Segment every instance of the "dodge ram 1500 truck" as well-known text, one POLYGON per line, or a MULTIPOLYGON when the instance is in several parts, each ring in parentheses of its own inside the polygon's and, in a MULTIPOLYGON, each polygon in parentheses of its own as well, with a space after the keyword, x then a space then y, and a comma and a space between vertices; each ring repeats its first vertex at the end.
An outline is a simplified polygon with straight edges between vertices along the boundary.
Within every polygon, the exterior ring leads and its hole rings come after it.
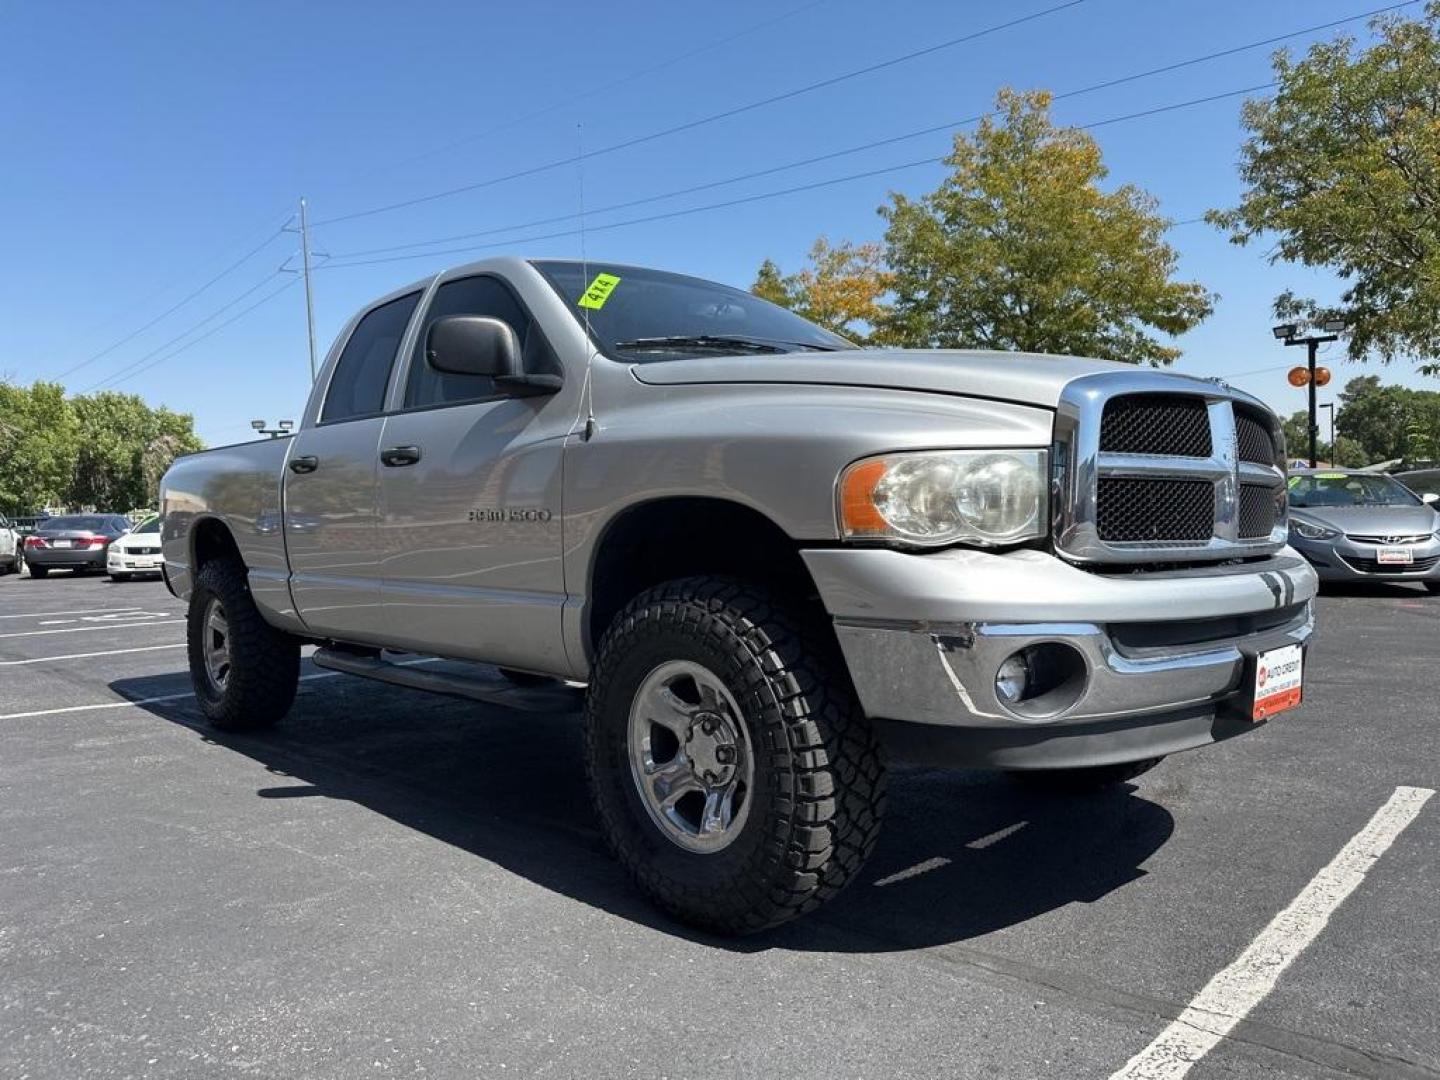
POLYGON ((303 643, 317 665, 421 689, 552 712, 584 703, 583 745, 598 823, 614 852, 647 896, 681 919, 720 932, 755 932, 816 908, 854 878, 874 846, 885 806, 886 760, 1006 770, 1027 781, 1075 791, 1128 781, 1170 754, 1237 735, 1298 702, 1317 577, 1288 546, 1284 441, 1273 413, 1226 384, 1068 356, 862 349, 744 291, 631 265, 500 258, 446 271, 386 296, 353 317, 331 349, 294 436, 210 450, 177 460, 162 483, 164 572, 171 591, 188 602, 189 664, 202 711, 218 729, 262 729, 291 709, 303 643))

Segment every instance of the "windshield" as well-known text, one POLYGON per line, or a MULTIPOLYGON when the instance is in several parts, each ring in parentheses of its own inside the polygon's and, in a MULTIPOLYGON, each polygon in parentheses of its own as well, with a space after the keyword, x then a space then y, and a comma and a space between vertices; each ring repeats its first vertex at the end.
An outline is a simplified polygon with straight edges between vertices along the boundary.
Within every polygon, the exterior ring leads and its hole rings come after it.
POLYGON ((1292 476, 1289 482, 1289 502, 1292 507, 1411 506, 1420 504, 1420 500, 1402 485, 1387 476, 1376 474, 1319 473, 1292 476))
POLYGON ((45 531, 86 531, 97 532, 108 531, 110 527, 108 518, 101 516, 78 516, 69 516, 53 517, 45 520, 39 527, 45 531))
POLYGON ((160 521, 159 516, 147 519, 132 528, 132 533, 159 533, 160 521))
POLYGON ((853 344, 776 305, 741 290, 695 278, 660 271, 592 262, 538 261, 534 264, 580 320, 588 314, 591 332, 603 352, 635 364, 703 355, 773 353, 854 348, 853 344))

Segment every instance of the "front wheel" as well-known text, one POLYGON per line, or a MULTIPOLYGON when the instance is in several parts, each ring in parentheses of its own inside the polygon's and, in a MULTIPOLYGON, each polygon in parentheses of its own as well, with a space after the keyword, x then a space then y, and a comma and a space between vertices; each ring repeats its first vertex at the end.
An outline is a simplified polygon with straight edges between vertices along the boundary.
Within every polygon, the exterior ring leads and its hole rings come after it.
POLYGON ((116 583, 121 583, 129 581, 132 575, 121 572, 111 572, 109 575, 112 581, 116 583))
POLYGON ((885 803, 885 773, 879 744, 855 698, 834 645, 758 588, 725 579, 691 578, 660 585, 633 600, 604 636, 587 700, 585 730, 587 771, 600 825, 612 850, 640 887, 659 906, 689 924, 720 933, 750 933, 783 923, 826 902, 858 873, 877 840, 885 803))
POLYGON ((187 649, 192 681, 203 713, 214 727, 228 731, 251 731, 270 727, 288 712, 297 690, 300 652, 297 640, 265 623, 251 595, 243 567, 226 559, 207 562, 196 577, 187 615, 187 649))
POLYGON ((1426 590, 1431 594, 1440 594, 1440 581, 1427 581, 1425 585, 1426 590))
POLYGON ((1071 769, 1041 770, 1017 770, 1008 774, 1021 786, 1048 793, 1073 795, 1098 792, 1137 778, 1157 766, 1165 758, 1157 757, 1139 761, 1071 769))

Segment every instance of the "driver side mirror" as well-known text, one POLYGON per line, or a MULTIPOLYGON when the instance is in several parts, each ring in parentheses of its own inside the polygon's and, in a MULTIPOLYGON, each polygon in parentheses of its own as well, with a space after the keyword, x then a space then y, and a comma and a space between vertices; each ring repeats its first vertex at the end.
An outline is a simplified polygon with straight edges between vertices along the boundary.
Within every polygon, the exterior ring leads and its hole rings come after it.
POLYGON ((499 379, 520 374, 520 345, 513 330, 505 323, 492 317, 458 315, 440 318, 428 330, 425 353, 428 366, 439 372, 459 375, 486 376, 499 379))
POLYGON ((562 388, 562 379, 557 375, 523 373, 520 343, 513 329, 501 320, 488 316, 456 315, 440 318, 428 329, 425 350, 426 362, 434 370, 449 374, 491 377, 500 388, 520 396, 555 393, 562 388))

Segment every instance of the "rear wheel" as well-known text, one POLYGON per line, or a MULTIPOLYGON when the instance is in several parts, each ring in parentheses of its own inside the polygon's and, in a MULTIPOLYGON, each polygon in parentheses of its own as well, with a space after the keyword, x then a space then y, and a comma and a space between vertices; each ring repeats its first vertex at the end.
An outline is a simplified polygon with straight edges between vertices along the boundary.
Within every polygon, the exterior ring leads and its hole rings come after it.
POLYGON ((1440 594, 1440 582, 1435 581, 1425 582, 1425 587, 1428 592, 1432 594, 1440 594))
POLYGON ((248 731, 268 728, 285 715, 292 703, 298 686, 299 642, 267 624, 253 601, 243 568, 232 560, 216 560, 206 563, 197 576, 190 600, 187 622, 187 645, 192 682, 205 717, 219 730, 248 731))
POLYGON ((1157 757, 1139 761, 1072 769, 1048 770, 1017 770, 1008 774, 1020 785, 1035 790, 1058 794, 1083 794, 1101 791, 1137 778, 1157 766, 1165 758, 1157 757))
POLYGON ((719 578, 690 578, 655 587, 638 597, 619 615, 604 638, 588 696, 585 727, 587 769, 600 825, 613 851, 639 886, 656 904, 687 923, 720 933, 750 933, 783 923, 826 902, 860 871, 878 836, 885 800, 885 775, 879 744, 848 683, 832 642, 756 587, 719 578))
POLYGON ((32 564, 29 568, 29 573, 32 578, 46 578, 50 572, 48 567, 36 566, 32 564))
POLYGON ((26 568, 26 562, 23 547, 16 550, 12 567, 13 571, 18 575, 24 572, 26 568))

